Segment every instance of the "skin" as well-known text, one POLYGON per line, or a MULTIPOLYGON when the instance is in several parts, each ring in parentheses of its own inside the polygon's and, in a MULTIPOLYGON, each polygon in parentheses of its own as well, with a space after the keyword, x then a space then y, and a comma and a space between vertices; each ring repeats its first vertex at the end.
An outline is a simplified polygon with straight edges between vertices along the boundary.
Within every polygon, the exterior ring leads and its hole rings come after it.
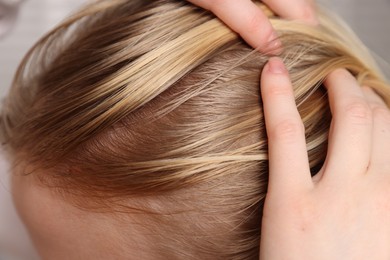
MULTIPOLYGON (((263 52, 271 50, 275 55, 282 43, 277 38, 278 36, 266 15, 250 0, 188 0, 192 3, 212 12, 228 25, 231 29, 235 31, 253 47, 258 49, 263 52)), ((298 20, 314 25, 318 24, 318 22, 314 6, 314 2, 311 0, 263 0, 262 2, 269 6, 272 10, 282 17, 287 19, 298 20)))
POLYGON ((330 132, 327 158, 317 177, 311 178, 306 147, 303 124, 296 107, 290 80, 282 61, 278 58, 272 58, 263 71, 262 80, 262 91, 267 132, 269 137, 269 187, 266 199, 262 224, 262 237, 260 249, 260 259, 273 259, 390 259, 390 163, 390 111, 382 100, 368 87, 361 88, 355 79, 348 71, 341 69, 331 72, 325 83, 328 92, 331 109, 333 116, 330 132))
MULTIPOLYGON (((381 99, 367 87, 361 88, 353 77, 345 70, 338 70, 330 74, 325 83, 328 90, 333 119, 329 140, 328 156, 323 168, 314 178, 310 177, 303 125, 295 104, 291 83, 287 72, 280 58, 272 58, 262 73, 262 93, 269 144, 270 179, 262 223, 262 238, 260 248, 260 259, 390 259, 390 209, 390 112, 381 99)), ((151 255, 151 248, 141 248, 132 241, 117 236, 119 229, 123 229, 122 223, 105 216, 83 212, 63 202, 47 190, 31 183, 27 176, 15 176, 14 181, 14 198, 16 206, 29 229, 36 246, 44 259, 105 259, 112 257, 112 251, 117 253, 116 259, 128 259, 124 252, 128 250, 142 254, 142 259, 157 259, 151 255), (80 238, 87 243, 79 245, 80 238)), ((192 0, 191 2, 213 12, 254 47, 264 51, 269 47, 269 42, 279 45, 271 25, 262 12, 249 0, 192 0)), ((303 0, 290 1, 280 0, 269 0, 264 2, 285 18, 302 20, 312 24, 317 23, 311 2, 303 0)), ((137 235, 137 241, 145 239, 144 232, 128 224, 129 232, 137 235)))
MULTIPOLYGON (((141 217, 126 214, 126 218, 106 212, 95 212, 83 210, 78 208, 50 189, 39 184, 34 176, 21 174, 17 169, 12 178, 12 190, 14 203, 20 216, 28 230, 35 247, 42 260, 73 260, 138 259, 147 260, 162 259, 153 245, 159 242, 156 238, 150 236, 150 230, 143 228, 147 225, 146 216, 141 217)), ((137 203, 148 203, 139 198, 137 203)))
MULTIPOLYGON (((262 93, 267 130, 269 138, 269 156, 270 170, 268 194, 266 198, 262 226, 262 235, 259 259, 390 259, 390 198, 390 112, 382 100, 368 87, 361 88, 353 77, 345 70, 337 70, 330 74, 325 83, 328 91, 333 118, 330 134, 327 159, 322 169, 315 177, 311 179, 305 140, 303 124, 297 110, 288 73, 280 59, 274 57, 263 71, 262 78, 262 93)), ((189 0, 189 1, 215 13, 218 17, 239 34, 253 47, 265 52, 270 47, 280 46, 280 42, 274 40, 277 36, 265 15, 249 0, 189 0), (268 43, 273 42, 273 46, 268 43)), ((284 18, 295 19, 314 25, 318 23, 312 1, 301 0, 292 1, 276 0, 263 0, 269 7, 284 18)))
MULTIPOLYGON (((341 259, 390 259, 390 166, 390 111, 379 97, 367 87, 360 87, 355 79, 348 71, 339 69, 330 74, 325 82, 333 116, 329 139, 328 155, 323 167, 315 177, 311 178, 302 120, 297 110, 292 87, 287 70, 280 58, 272 58, 263 70, 261 78, 265 120, 269 141, 269 182, 262 222, 262 238, 260 244, 260 259, 298 259, 341 259)), ((158 243, 158 239, 151 242, 150 231, 142 229, 144 219, 130 216, 129 219, 121 219, 109 214, 88 212, 75 207, 50 190, 37 184, 33 177, 15 174, 13 178, 13 188, 15 204, 30 233, 35 245, 43 259, 161 259, 153 245, 158 243)))

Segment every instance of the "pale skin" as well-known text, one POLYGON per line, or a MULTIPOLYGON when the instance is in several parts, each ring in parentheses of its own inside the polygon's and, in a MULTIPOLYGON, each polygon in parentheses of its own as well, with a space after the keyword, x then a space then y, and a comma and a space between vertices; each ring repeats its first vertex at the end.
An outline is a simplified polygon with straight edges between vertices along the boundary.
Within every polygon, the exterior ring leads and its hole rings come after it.
MULTIPOLYGON (((187 0, 190 2, 212 12, 217 16, 233 30, 235 31, 253 47, 265 52, 269 49, 277 50, 277 47, 281 45, 281 43, 277 38, 278 36, 266 15, 251 0, 187 0)), ((312 25, 316 25, 318 22, 315 10, 313 0, 263 0, 262 2, 264 3, 280 16, 287 19, 299 20, 312 25)))
MULTIPOLYGON (((329 140, 328 156, 323 168, 315 177, 311 179, 307 155, 303 125, 295 104, 291 83, 287 71, 279 58, 272 58, 262 72, 262 93, 269 144, 270 177, 262 224, 262 236, 260 248, 260 259, 390 259, 390 174, 390 112, 381 99, 367 87, 361 88, 353 77, 345 70, 338 70, 330 74, 326 81, 333 118, 329 140)), ((117 259, 128 259, 128 246, 134 245, 134 252, 143 259, 156 259, 150 248, 141 248, 125 238, 116 235, 123 229, 123 223, 112 218, 82 211, 69 205, 24 177, 17 176, 13 179, 16 204, 43 259, 105 259, 112 257, 112 251, 117 253, 117 259), (80 237, 86 244, 79 244, 80 237)), ((250 0, 193 0, 192 2, 212 11, 236 31, 254 47, 262 50, 274 35, 269 21, 250 0)), ((269 0, 264 2, 285 18, 297 19, 316 24, 315 13, 310 1, 300 0, 269 0)), ((144 238, 144 231, 128 225, 125 233, 137 233, 137 240, 144 238)))
POLYGON ((368 87, 360 87, 355 79, 348 71, 341 69, 331 72, 325 83, 328 92, 331 109, 333 116, 330 132, 327 158, 322 168, 315 177, 311 178, 306 147, 303 124, 296 107, 291 84, 287 71, 279 58, 272 58, 264 69, 262 77, 262 93, 267 132, 269 139, 269 183, 262 223, 262 236, 260 250, 260 259, 371 259, 390 259, 390 160, 390 111, 379 97, 368 87))
MULTIPOLYGON (((325 83, 328 93, 333 119, 330 131, 328 154, 325 164, 315 177, 311 178, 302 121, 296 107, 292 86, 287 72, 280 58, 272 58, 265 67, 261 76, 265 119, 269 140, 269 184, 262 223, 262 235, 260 245, 260 260, 341 259, 372 259, 385 260, 390 259, 390 174, 390 111, 379 97, 367 87, 360 87, 355 79, 348 71, 341 69, 331 72, 325 83)), ((34 182, 31 176, 23 176, 16 174, 13 179, 14 200, 19 212, 28 228, 42 259, 114 259, 160 259, 153 246, 156 241, 150 242, 148 231, 143 230, 141 225, 128 224, 144 221, 136 217, 124 222, 108 214, 99 214, 78 209, 34 182)))
MULTIPOLYGON (((390 111, 381 99, 368 87, 361 88, 353 77, 345 70, 340 69, 331 73, 325 82, 328 92, 333 118, 329 139, 328 154, 324 166, 315 177, 311 178, 302 121, 297 110, 288 73, 280 59, 273 57, 262 73, 262 93, 269 144, 270 179, 262 223, 262 235, 259 259, 390 259, 390 165, 390 111)), ((267 42, 275 42, 276 35, 265 15, 249 0, 188 0, 213 12, 230 27, 237 32, 253 47, 266 51, 267 42)), ((297 19, 313 25, 317 24, 316 14, 311 1, 264 0, 263 2, 284 18, 297 19)))

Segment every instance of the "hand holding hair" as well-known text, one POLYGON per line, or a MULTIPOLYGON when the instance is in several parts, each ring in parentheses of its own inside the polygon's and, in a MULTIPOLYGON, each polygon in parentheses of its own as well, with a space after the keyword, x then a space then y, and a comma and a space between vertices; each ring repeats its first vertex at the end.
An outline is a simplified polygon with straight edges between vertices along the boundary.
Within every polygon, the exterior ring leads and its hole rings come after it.
MULTIPOLYGON (((211 11, 230 27, 230 28, 238 33, 254 48, 258 48, 262 51, 266 51, 269 49, 274 49, 281 45, 280 41, 277 39, 277 35, 266 15, 250 0, 188 0, 189 2, 211 11)), ((262 2, 269 6, 274 11, 279 15, 284 18, 304 21, 311 24, 318 24, 315 10, 313 5, 312 0, 263 0, 262 2)))
MULTIPOLYGON (((288 70, 277 57, 268 64, 269 55, 254 51, 239 37, 212 15, 206 15, 187 1, 167 0, 101 0, 91 2, 46 35, 28 52, 17 70, 12 88, 1 109, 0 118, 0 140, 10 162, 12 173, 12 195, 19 214, 26 225, 42 259, 260 259, 272 260, 285 259, 389 259, 389 208, 390 136, 389 110, 377 96, 358 85, 370 86, 390 105, 390 85, 382 78, 371 56, 348 29, 344 28, 325 11, 319 13, 322 26, 315 28, 273 17, 269 17, 284 41, 282 56, 288 70), (325 77, 330 99, 329 106, 324 87, 318 85, 325 77), (308 159, 312 168, 322 169, 312 180, 308 159), (341 67, 347 67, 359 81, 343 70, 331 71, 341 67), (260 69, 264 102, 260 102, 260 69), (263 215, 263 229, 259 224, 263 215)), ((245 28, 245 12, 237 9, 231 17, 245 28)), ((239 2, 255 11, 249 0, 224 0, 230 8, 239 2)), ((261 37, 252 29, 248 37, 261 37)), ((223 0, 212 0, 217 7, 223 0)))
POLYGON ((390 259, 390 165, 390 111, 383 101, 368 87, 360 87, 355 79, 348 71, 339 69, 331 73, 325 82, 333 118, 330 131, 327 158, 321 170, 312 178, 310 174, 303 124, 296 107, 290 79, 281 59, 272 58, 262 72, 262 94, 266 124, 269 141, 269 183, 262 223, 262 236, 260 250, 260 259, 390 259))

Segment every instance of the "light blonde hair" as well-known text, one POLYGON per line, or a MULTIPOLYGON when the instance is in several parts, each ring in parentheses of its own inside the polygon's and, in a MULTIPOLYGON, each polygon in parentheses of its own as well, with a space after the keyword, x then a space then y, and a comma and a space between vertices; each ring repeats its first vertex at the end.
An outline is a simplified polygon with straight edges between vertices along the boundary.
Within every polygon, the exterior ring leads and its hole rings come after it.
MULTIPOLYGON (((56 189, 73 202, 88 209, 104 208, 131 213, 141 209, 152 216, 156 224, 150 234, 165 237, 165 244, 158 245, 163 256, 190 259, 258 259, 261 213, 268 178, 267 143, 259 86, 260 72, 270 55, 255 51, 213 15, 183 1, 167 0, 101 0, 86 6, 41 39, 29 52, 20 65, 1 114, 1 130, 4 146, 17 165, 33 165, 34 170, 23 173, 35 175, 40 183, 56 189), (135 202, 127 203, 130 198, 142 198, 158 201, 158 207, 135 202)), ((322 83, 327 74, 337 68, 347 68, 358 80, 360 84, 370 86, 390 105, 390 90, 364 45, 328 13, 321 13, 319 27, 312 27, 296 22, 280 19, 267 10, 272 23, 280 35, 284 49, 281 55, 287 65, 294 87, 297 104, 305 126, 308 151, 313 174, 321 167, 326 155, 328 131, 331 119, 326 93, 322 83)))

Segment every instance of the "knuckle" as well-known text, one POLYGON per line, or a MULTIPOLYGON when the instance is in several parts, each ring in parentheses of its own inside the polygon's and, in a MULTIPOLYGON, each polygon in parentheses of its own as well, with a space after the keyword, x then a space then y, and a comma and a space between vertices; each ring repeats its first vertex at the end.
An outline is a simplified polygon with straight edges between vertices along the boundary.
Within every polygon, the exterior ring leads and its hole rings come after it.
POLYGON ((345 113, 346 117, 352 121, 352 122, 362 124, 367 124, 371 123, 372 117, 372 112, 368 104, 362 100, 357 100, 350 102, 345 108, 345 113))
MULTIPOLYGON (((247 20, 246 29, 248 33, 258 33, 264 24, 263 18, 257 13, 254 13, 249 16, 248 16, 247 20)), ((267 29, 266 29, 263 27, 262 36, 264 37, 265 34, 270 33, 268 34, 272 33, 272 29, 271 27, 267 29)))
POLYGON ((293 95, 291 88, 288 88, 287 86, 272 84, 272 83, 267 86, 269 87, 265 87, 266 94, 269 96, 270 96, 289 97, 293 95))
POLYGON ((304 134, 304 128, 303 123, 292 119, 286 119, 275 125, 271 135, 270 137, 273 139, 284 141, 294 141, 299 137, 304 134))

